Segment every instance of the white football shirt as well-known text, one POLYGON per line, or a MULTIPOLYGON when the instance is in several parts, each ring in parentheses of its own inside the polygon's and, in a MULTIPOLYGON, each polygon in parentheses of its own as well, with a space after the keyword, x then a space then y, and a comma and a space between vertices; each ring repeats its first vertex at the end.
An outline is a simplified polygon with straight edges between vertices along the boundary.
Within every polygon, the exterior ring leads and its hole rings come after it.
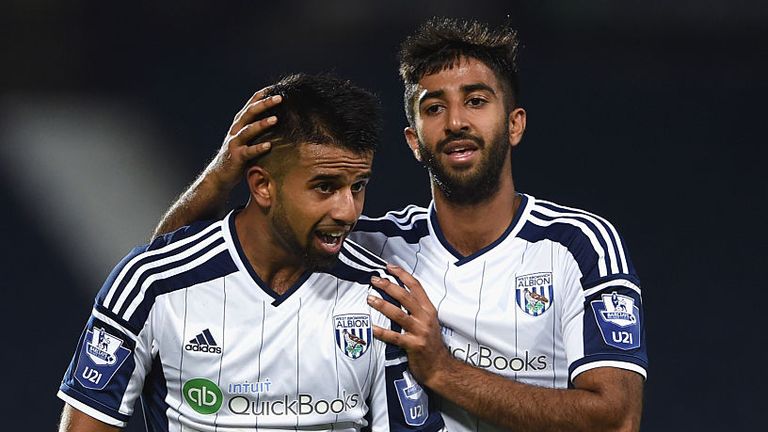
MULTIPOLYGON (((580 373, 599 366, 610 366, 634 371, 645 376, 647 365, 640 284, 623 240, 608 221, 591 213, 541 200, 521 193, 522 202, 511 224, 501 237, 487 247, 467 257, 461 255, 446 241, 438 224, 433 203, 427 208, 410 206, 378 218, 361 218, 351 238, 385 259, 411 271, 421 283, 438 311, 445 343, 455 357, 472 365, 511 379, 540 386, 564 388, 580 373)), ((497 430, 447 401, 442 401, 441 410, 449 431, 497 430)))
POLYGON ((58 395, 77 409, 110 425, 124 427, 140 394, 149 431, 308 430, 356 431, 365 428, 376 431, 440 430, 443 420, 430 407, 427 395, 409 375, 404 354, 396 347, 388 346, 372 337, 372 325, 392 328, 388 319, 367 305, 368 294, 380 295, 369 284, 371 275, 386 277, 381 260, 352 242, 346 242, 332 271, 307 273, 283 295, 275 294, 255 273, 245 257, 234 229, 234 212, 222 221, 194 224, 133 250, 113 271, 98 296, 58 395))

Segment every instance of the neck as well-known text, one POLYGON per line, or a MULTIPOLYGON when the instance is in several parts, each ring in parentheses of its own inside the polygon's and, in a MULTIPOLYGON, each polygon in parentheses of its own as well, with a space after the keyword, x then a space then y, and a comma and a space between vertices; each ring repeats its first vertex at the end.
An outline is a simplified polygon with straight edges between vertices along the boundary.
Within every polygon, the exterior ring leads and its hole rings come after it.
POLYGON ((482 202, 474 204, 461 205, 450 202, 436 185, 432 183, 432 190, 437 219, 441 230, 449 244, 457 251, 464 256, 468 256, 482 249, 497 240, 510 225, 519 206, 521 199, 516 195, 512 175, 503 175, 498 189, 494 195, 482 202))
POLYGON ((268 224, 267 220, 255 204, 251 202, 240 212, 235 217, 235 226, 238 238, 248 262, 256 273, 268 287, 278 294, 283 294, 298 281, 307 268, 302 259, 289 252, 278 242, 268 224))

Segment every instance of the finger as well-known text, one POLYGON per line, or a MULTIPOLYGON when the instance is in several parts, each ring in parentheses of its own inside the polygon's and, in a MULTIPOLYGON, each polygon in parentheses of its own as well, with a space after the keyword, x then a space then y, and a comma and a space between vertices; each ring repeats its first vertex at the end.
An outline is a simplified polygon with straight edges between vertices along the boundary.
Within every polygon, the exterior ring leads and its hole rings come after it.
POLYGON ((431 305, 430 301, 419 281, 411 274, 404 269, 394 264, 387 264, 387 271, 398 278, 407 287, 411 294, 419 304, 424 306, 431 305))
POLYGON ((257 122, 250 123, 242 127, 235 135, 232 139, 234 146, 247 146, 251 141, 270 127, 277 123, 277 116, 270 116, 270 117, 256 121, 257 122))
POLYGON ((269 85, 255 92, 246 102, 244 106, 244 108, 256 101, 264 98, 264 96, 275 86, 273 85, 269 85))
POLYGON ((369 295, 367 300, 369 305, 384 315, 392 321, 398 324, 407 331, 412 330, 413 318, 399 307, 376 296, 369 295))
POLYGON ((244 161, 246 161, 257 158, 267 153, 271 148, 271 142, 264 142, 263 143, 259 143, 242 147, 243 157, 244 161))
POLYGON ((236 114, 234 118, 233 123, 238 120, 251 104, 259 100, 264 98, 267 93, 274 85, 270 85, 261 89, 257 91, 250 97, 248 99, 240 110, 236 114))
POLYGON ((373 276, 371 280, 372 285, 382 290, 391 296, 405 308, 410 314, 417 313, 420 308, 418 303, 414 297, 404 288, 397 284, 391 282, 387 279, 373 276))
POLYGON ((376 339, 405 348, 406 341, 403 334, 375 325, 373 327, 373 334, 376 339))
POLYGON ((236 116, 230 129, 230 134, 234 133, 246 125, 252 122, 256 117, 280 103, 283 99, 281 95, 276 95, 258 100, 248 105, 240 112, 236 116))

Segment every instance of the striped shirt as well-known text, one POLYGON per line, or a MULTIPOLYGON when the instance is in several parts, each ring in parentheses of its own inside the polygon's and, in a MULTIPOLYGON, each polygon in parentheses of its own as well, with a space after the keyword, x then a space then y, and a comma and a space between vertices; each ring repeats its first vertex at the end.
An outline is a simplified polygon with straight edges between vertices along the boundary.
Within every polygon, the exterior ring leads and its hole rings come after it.
POLYGON ((195 224, 154 240, 151 244, 136 248, 117 265, 98 294, 91 314, 60 388, 59 397, 82 412, 113 426, 125 426, 140 395, 149 431, 306 430, 353 431, 365 428, 376 431, 440 430, 443 420, 430 409, 428 397, 407 372, 407 362, 402 351, 372 338, 372 325, 395 329, 387 318, 367 305, 368 294, 382 296, 369 285, 371 275, 386 277, 382 260, 349 240, 345 243, 334 268, 327 272, 307 272, 286 292, 279 296, 260 279, 245 257, 234 227, 234 212, 220 221, 195 224))
MULTIPOLYGON (((578 374, 596 367, 609 366, 634 371, 646 377, 647 361, 640 284, 623 240, 611 223, 593 214, 521 194, 522 202, 511 224, 495 242, 469 256, 460 255, 446 240, 437 221, 433 202, 429 208, 410 206, 378 218, 361 218, 352 238, 385 259, 411 271, 421 283, 437 309, 445 343, 455 357, 472 365, 514 380, 545 387, 566 388, 578 374)), ((497 430, 447 401, 442 401, 441 409, 449 431, 497 430)))

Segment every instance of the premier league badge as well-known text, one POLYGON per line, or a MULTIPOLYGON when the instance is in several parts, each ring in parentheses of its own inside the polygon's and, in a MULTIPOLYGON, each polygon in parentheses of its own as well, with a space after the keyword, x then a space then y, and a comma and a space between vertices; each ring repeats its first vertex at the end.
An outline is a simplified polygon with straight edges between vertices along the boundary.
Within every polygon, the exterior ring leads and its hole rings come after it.
POLYGON ((334 316, 334 326, 336 345, 346 356, 352 359, 360 358, 367 350, 372 340, 372 330, 370 322, 370 315, 366 314, 345 314, 334 316))
POLYGON ((516 277, 516 301, 521 310, 527 314, 533 316, 539 316, 546 312, 552 305, 554 298, 551 272, 538 273, 520 276, 516 277))
POLYGON ((83 344, 75 373, 76 380, 87 389, 103 390, 130 353, 130 350, 123 346, 123 340, 110 334, 104 328, 94 327, 86 332, 86 339, 83 344))
POLYGON ((395 380, 394 383, 397 390, 397 394, 403 413, 406 424, 410 426, 420 426, 424 424, 428 417, 428 396, 407 370, 403 372, 403 379, 395 380))
POLYGON ((634 298, 628 296, 622 295, 615 291, 610 294, 602 294, 600 300, 591 301, 591 305, 604 340, 606 344, 624 350, 636 349, 640 346, 639 308, 635 304, 634 298))

